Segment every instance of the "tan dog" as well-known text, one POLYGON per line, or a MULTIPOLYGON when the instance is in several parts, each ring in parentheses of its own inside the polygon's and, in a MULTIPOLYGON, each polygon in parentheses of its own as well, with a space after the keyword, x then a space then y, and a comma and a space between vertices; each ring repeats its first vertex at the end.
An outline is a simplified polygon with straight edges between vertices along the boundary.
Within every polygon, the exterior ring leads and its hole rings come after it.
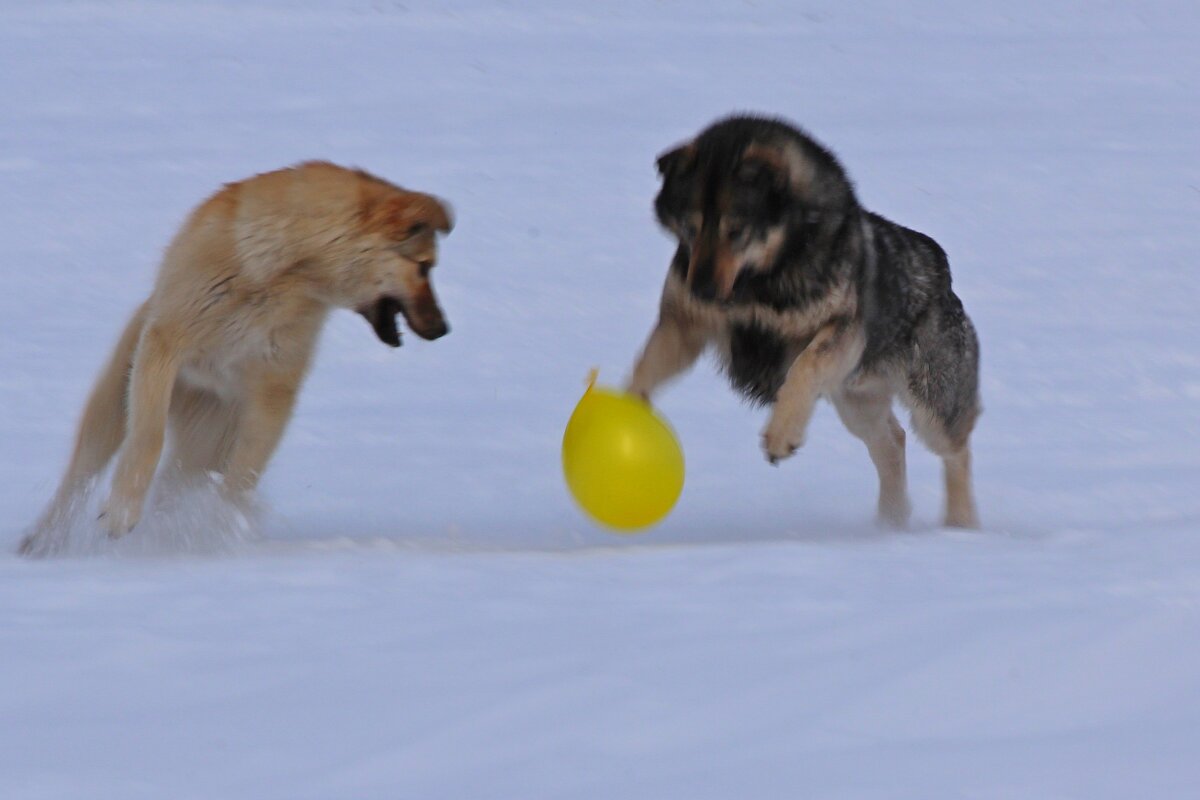
POLYGON ((433 340, 449 331, 428 279, 436 258, 436 234, 452 228, 447 209, 432 196, 404 190, 367 173, 314 161, 228 185, 196 209, 168 248, 151 296, 134 314, 88 400, 67 472, 49 509, 19 548, 25 555, 49 552, 51 532, 73 502, 120 450, 102 522, 113 537, 129 532, 137 523, 169 429, 174 459, 182 470, 220 473, 224 492, 234 500, 255 488, 284 431, 329 309, 350 308, 366 317, 381 340, 394 347, 401 344, 395 316, 401 312, 414 333, 433 340))

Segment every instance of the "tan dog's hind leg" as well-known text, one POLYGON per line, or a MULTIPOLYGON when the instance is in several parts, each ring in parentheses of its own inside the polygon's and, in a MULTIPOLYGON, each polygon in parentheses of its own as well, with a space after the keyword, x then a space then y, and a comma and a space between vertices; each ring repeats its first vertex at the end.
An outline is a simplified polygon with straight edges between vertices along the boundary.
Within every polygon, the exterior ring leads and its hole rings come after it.
POLYGON ((145 320, 146 308, 144 304, 134 314, 126 326, 111 356, 90 395, 80 422, 73 452, 68 467, 54 498, 31 532, 20 544, 19 553, 33 556, 51 543, 40 541, 52 533, 53 529, 63 524, 72 504, 106 466, 120 446, 126 431, 126 400, 131 366, 145 320))
POLYGON ((769 462, 775 464, 791 455, 803 444, 807 426, 819 395, 829 393, 844 380, 854 367, 862 353, 863 343, 861 334, 848 331, 843 323, 833 322, 822 327, 792 364, 777 394, 770 419, 763 433, 763 448, 769 462))
POLYGON ((902 528, 907 522, 912 509, 907 493, 905 446, 905 432, 892 412, 892 394, 881 379, 839 391, 832 395, 832 400, 846 428, 865 443, 878 473, 879 480, 878 519, 882 524, 902 528))
POLYGON ((692 366, 704 350, 708 340, 703 334, 675 316, 663 313, 653 330, 627 384, 627 390, 649 401, 651 395, 659 386, 692 366))
POLYGON ((115 471, 111 493, 103 515, 105 525, 112 536, 119 536, 131 530, 139 522, 145 497, 161 455, 171 397, 179 366, 180 349, 176 331, 150 323, 144 330, 135 355, 129 388, 128 431, 115 471))
POLYGON ((237 434, 239 404, 222 398, 211 392, 177 382, 172 396, 169 417, 172 441, 171 458, 184 476, 213 472, 223 473, 237 434))
POLYGON ((253 376, 240 412, 237 437, 229 456, 225 476, 225 489, 231 496, 236 497, 254 489, 282 437, 293 410, 302 374, 290 371, 263 373, 253 376))

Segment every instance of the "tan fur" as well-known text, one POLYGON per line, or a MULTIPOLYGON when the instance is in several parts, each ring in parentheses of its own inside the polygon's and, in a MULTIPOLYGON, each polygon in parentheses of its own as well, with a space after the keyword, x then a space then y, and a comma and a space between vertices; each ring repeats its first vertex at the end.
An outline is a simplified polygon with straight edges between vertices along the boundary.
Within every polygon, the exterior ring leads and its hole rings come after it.
POLYGON ((735 282, 744 262, 734 254, 727 241, 722 239, 717 242, 714 262, 715 266, 715 272, 714 281, 717 285, 718 297, 728 297, 732 291, 735 282))
POLYGON ((333 308, 364 309, 386 296, 398 300, 413 330, 433 338, 446 330, 426 274, 436 256, 436 233, 452 227, 447 209, 432 196, 406 191, 371 175, 322 162, 311 162, 227 185, 193 212, 167 250, 151 295, 133 316, 87 403, 68 470, 50 507, 21 547, 24 553, 38 550, 38 539, 59 521, 71 500, 100 473, 120 447, 103 522, 113 536, 122 535, 136 525, 169 428, 177 465, 186 471, 214 471, 223 475, 223 488, 233 498, 254 489, 283 434, 327 314, 333 308))
POLYGON ((793 362, 779 391, 769 420, 763 434, 763 448, 769 461, 773 464, 792 455, 804 442, 806 430, 817 400, 821 395, 829 395, 840 387, 859 361, 866 341, 859 326, 851 326, 837 318, 819 328, 793 362))
POLYGON ((788 176, 788 181, 794 191, 802 192, 813 179, 812 166, 793 143, 785 143, 777 146, 770 146, 759 144, 753 144, 746 148, 743 155, 744 161, 759 161, 788 176))
POLYGON ((703 323, 707 321, 715 325, 715 321, 699 319, 687 306, 673 300, 682 291, 671 285, 680 283, 673 275, 668 278, 668 286, 664 293, 658 322, 650 336, 627 384, 627 390, 648 400, 652 392, 669 380, 691 367, 711 341, 715 329, 703 323))
POLYGON ((846 428, 865 443, 879 477, 880 487, 877 512, 880 520, 892 526, 902 526, 908 519, 911 509, 907 493, 905 446, 906 434, 892 411, 893 390, 882 377, 873 377, 848 381, 832 393, 830 398, 846 428))
POLYGON ((973 529, 979 527, 979 520, 973 496, 971 474, 971 454, 967 437, 974 423, 973 419, 961 429, 965 432, 960 440, 951 439, 920 406, 905 397, 905 393, 901 391, 901 397, 912 410, 912 424, 921 441, 943 460, 943 468, 946 496, 945 521, 948 526, 973 529))
POLYGON ((782 229, 774 229, 769 232, 763 241, 751 243, 740 248, 738 253, 740 257, 734 267, 732 281, 729 285, 731 290, 741 272, 746 269, 763 270, 765 265, 774 263, 777 255, 784 242, 785 236, 782 229))

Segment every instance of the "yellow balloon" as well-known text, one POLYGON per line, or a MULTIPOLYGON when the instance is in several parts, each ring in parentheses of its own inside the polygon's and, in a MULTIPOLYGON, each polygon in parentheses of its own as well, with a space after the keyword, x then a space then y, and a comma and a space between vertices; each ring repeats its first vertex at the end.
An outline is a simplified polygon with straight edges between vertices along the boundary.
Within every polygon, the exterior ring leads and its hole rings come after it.
POLYGON ((684 479, 684 459, 678 440, 668 424, 642 399, 626 393, 594 386, 595 375, 568 422, 562 442, 562 464, 567 485, 578 504, 599 523, 619 531, 631 532, 658 522, 670 512, 682 491, 684 479))

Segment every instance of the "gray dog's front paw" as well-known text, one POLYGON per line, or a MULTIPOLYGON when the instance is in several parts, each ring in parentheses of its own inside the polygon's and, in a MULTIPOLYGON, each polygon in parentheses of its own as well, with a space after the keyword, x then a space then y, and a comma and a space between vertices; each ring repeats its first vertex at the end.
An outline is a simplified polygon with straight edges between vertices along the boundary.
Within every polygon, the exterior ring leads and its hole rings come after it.
POLYGON ((776 465, 781 461, 793 455, 804 443, 804 435, 803 431, 788 430, 786 425, 778 423, 773 419, 762 435, 762 448, 769 463, 776 465))

